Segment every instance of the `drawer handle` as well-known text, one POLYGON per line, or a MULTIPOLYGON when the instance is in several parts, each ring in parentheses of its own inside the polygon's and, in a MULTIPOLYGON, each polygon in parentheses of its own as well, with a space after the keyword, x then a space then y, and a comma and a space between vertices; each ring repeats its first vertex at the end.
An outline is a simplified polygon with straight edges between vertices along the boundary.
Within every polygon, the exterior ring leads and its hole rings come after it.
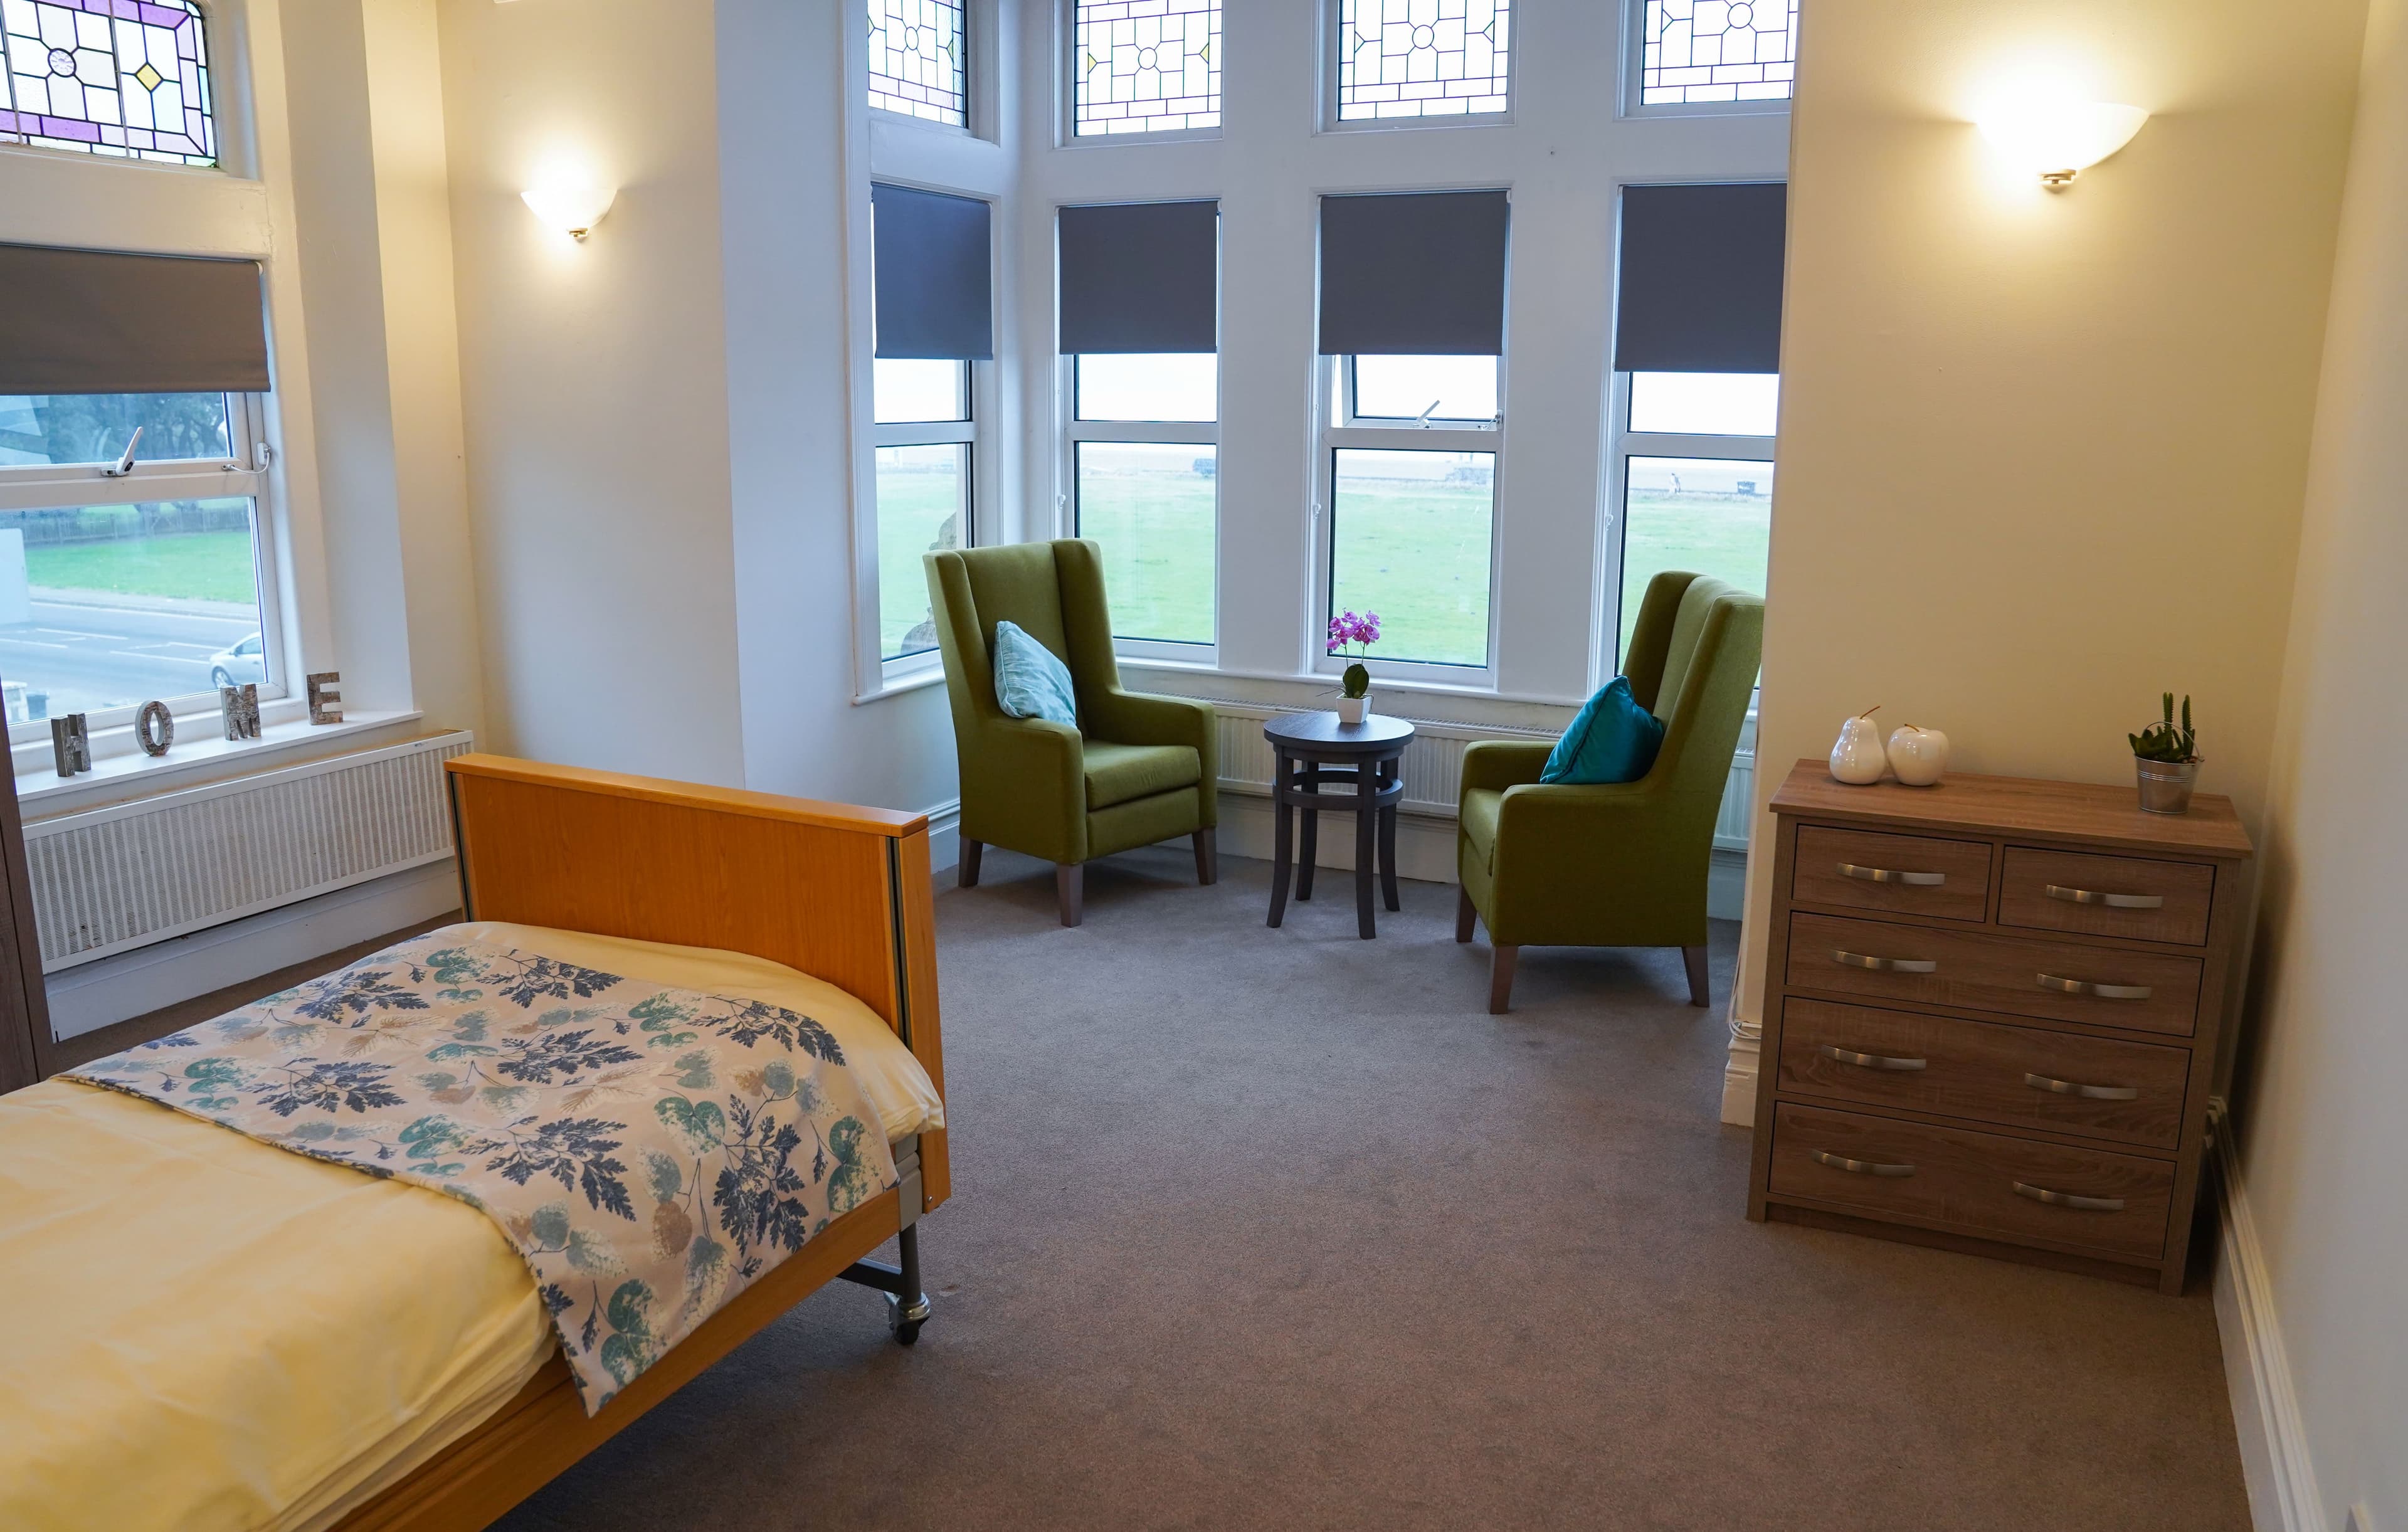
POLYGON ((1879 1070, 1900 1071, 1919 1071, 1928 1067, 1926 1059, 1890 1056, 1847 1050, 1825 1043, 1818 1050, 1821 1055, 1840 1062, 1879 1070))
POLYGON ((1830 954, 1833 961, 1842 965, 1870 970, 1914 974, 1933 973, 1937 967, 1936 961, 1881 957, 1856 953, 1842 950, 1833 950, 1830 954))
POLYGON ((1938 872, 1908 871, 1867 866, 1843 862, 1836 864, 1837 870, 1842 877, 1879 883, 1896 883, 1914 886, 1936 887, 1945 885, 1946 874, 1938 872))
POLYGON ((2050 883, 2045 888, 2047 897, 2082 905, 2099 905, 2113 909, 2161 909, 2165 903, 2163 895, 2106 893, 2050 883))
POLYGON ((2139 1095, 2138 1088, 2084 1084, 2027 1072, 2022 1079, 2028 1087, 2056 1094, 2097 1100, 2135 1100, 2139 1095))
POLYGON ((2118 1197, 2100 1197, 2065 1193, 2036 1186, 2019 1181, 2013 1182, 2014 1191, 2018 1195, 2045 1204, 2084 1210, 2120 1211, 2126 1208, 2125 1199, 2118 1197))
POLYGON ((1811 1157, 1818 1163, 1852 1173, 1888 1178, 1902 1178, 1914 1175, 1918 1167, 1911 1164, 1887 1164, 1855 1159, 1823 1151, 1810 1151, 1811 1157))
POLYGON ((2153 986, 2101 983, 2057 977, 2044 972, 2037 975, 2038 983, 2042 987, 2072 995, 2083 995, 2116 1000, 2147 1000, 2153 994, 2153 986))

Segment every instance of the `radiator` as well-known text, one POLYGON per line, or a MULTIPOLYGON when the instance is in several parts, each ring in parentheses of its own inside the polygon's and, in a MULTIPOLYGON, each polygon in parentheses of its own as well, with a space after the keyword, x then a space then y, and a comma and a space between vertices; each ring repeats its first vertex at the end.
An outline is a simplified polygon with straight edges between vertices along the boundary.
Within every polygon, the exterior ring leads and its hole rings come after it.
MULTIPOLYGON (((1479 739, 1517 739, 1552 742, 1557 736, 1552 732, 1411 719, 1416 728, 1399 766, 1405 792, 1398 808, 1408 812, 1452 819, 1459 798, 1463 749, 1479 739)), ((1274 758, 1261 729, 1263 722, 1291 709, 1211 697, 1216 717, 1220 779, 1226 791, 1268 795, 1274 758)), ((1714 838, 1716 850, 1743 852, 1747 850, 1754 813, 1756 718, 1752 709, 1742 730, 1718 815, 1714 838)))
POLYGON ((442 762, 473 748, 470 735, 457 732, 268 771, 124 804, 26 823, 24 834, 43 972, 49 974, 452 856, 452 834, 442 762))

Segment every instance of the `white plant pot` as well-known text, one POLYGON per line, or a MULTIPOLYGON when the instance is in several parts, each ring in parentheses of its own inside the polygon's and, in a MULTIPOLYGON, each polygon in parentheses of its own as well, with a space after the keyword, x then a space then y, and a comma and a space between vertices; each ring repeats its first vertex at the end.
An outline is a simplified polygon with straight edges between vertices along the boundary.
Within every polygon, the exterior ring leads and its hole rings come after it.
POLYGON ((1339 697, 1336 709, 1341 724, 1361 724, 1368 714, 1369 700, 1368 694, 1363 697, 1339 697))

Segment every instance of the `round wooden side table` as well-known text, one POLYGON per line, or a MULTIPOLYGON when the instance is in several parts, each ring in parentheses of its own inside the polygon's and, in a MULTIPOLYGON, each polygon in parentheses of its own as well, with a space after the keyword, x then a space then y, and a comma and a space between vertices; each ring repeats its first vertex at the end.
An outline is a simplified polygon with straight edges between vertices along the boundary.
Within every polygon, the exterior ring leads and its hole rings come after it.
POLYGON ((1281 926, 1289 895, 1293 850, 1297 899, 1312 899, 1319 813, 1352 810, 1356 816, 1355 881, 1359 938, 1376 938, 1372 882, 1376 865, 1387 910, 1400 909, 1396 866, 1396 806, 1401 798, 1400 758, 1415 731, 1407 721, 1373 714, 1355 724, 1342 723, 1333 710, 1283 714, 1266 722, 1263 732, 1274 753, 1273 796, 1276 815, 1273 887, 1268 925, 1281 926), (1304 812, 1300 846, 1291 831, 1297 810, 1304 812), (1352 790, 1324 793, 1324 783, 1352 790))

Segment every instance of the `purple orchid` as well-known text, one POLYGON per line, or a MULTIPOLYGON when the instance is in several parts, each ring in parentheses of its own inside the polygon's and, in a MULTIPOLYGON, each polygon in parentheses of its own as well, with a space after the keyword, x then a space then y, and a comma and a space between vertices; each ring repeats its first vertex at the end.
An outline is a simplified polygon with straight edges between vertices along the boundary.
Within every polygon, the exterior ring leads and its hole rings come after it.
POLYGON ((1342 692, 1344 696, 1354 700, 1368 695, 1370 679, 1368 668, 1359 662, 1362 652, 1380 638, 1379 615, 1369 611, 1359 616, 1350 609, 1330 621, 1327 652, 1343 654, 1354 662, 1348 666, 1342 676, 1342 692))

